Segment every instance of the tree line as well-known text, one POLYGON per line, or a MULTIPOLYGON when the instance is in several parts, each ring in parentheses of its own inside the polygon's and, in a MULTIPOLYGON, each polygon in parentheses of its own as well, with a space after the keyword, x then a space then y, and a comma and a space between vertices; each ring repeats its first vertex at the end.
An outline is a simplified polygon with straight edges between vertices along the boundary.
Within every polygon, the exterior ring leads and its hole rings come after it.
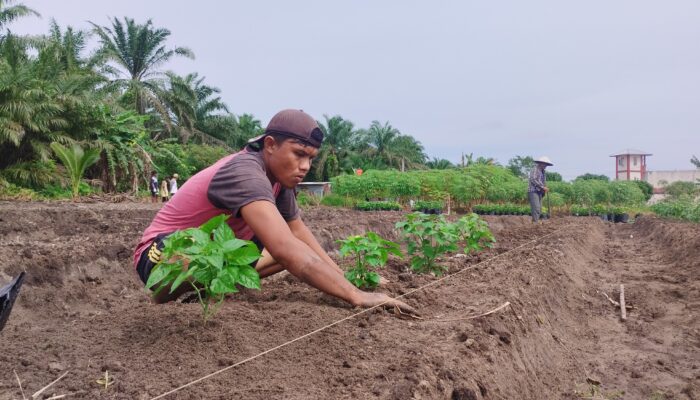
MULTIPOLYGON (((36 36, 17 35, 9 29, 16 19, 40 17, 38 12, 13 0, 0 0, 0 190, 9 186, 48 191, 60 191, 60 187, 72 187, 75 191, 73 165, 80 165, 88 181, 105 192, 135 192, 147 186, 148 177, 154 169, 167 175, 176 172, 185 179, 226 154, 241 149, 250 138, 260 135, 264 129, 260 120, 250 113, 233 113, 222 99, 220 90, 196 72, 180 75, 166 69, 168 62, 178 57, 194 59, 195 55, 191 49, 170 43, 171 32, 148 21, 139 22, 127 17, 109 19, 106 24, 91 21, 89 30, 62 27, 52 20, 47 34, 36 36), (90 165, 82 165, 90 158, 90 165)), ((464 154, 456 165, 445 159, 428 157, 422 144, 412 136, 403 133, 386 121, 373 121, 369 127, 359 128, 351 121, 339 115, 324 115, 319 124, 326 137, 307 180, 324 180, 360 169, 395 169, 401 171, 423 169, 444 169, 483 165, 498 165, 495 159, 464 154)), ((532 157, 515 156, 506 166, 514 175, 524 177, 533 164, 532 157)), ((550 181, 561 181, 561 174, 547 172, 550 181)))

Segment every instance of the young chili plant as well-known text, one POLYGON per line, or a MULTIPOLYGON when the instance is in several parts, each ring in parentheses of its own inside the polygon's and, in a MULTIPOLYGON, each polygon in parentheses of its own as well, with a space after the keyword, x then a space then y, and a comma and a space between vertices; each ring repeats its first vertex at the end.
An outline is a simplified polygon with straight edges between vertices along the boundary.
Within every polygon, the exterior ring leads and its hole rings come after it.
POLYGON ((346 239, 336 241, 341 244, 340 251, 342 257, 350 256, 354 258, 355 262, 355 266, 344 273, 345 277, 358 288, 367 287, 376 287, 380 281, 380 276, 370 268, 374 267, 382 267, 386 264, 389 254, 393 254, 399 257, 403 257, 399 244, 386 240, 382 238, 374 232, 368 232, 364 235, 351 236, 346 239))
POLYGON ((436 258, 443 254, 457 251, 462 245, 465 253, 481 250, 485 247, 490 247, 494 241, 493 235, 488 228, 487 223, 474 214, 467 215, 454 223, 447 222, 443 215, 428 215, 420 213, 407 214, 407 220, 398 222, 395 227, 400 230, 407 245, 408 253, 411 257, 411 268, 418 273, 432 273, 439 276, 445 271, 446 267, 436 264, 436 258))
POLYGON ((237 239, 226 221, 229 217, 222 214, 211 219, 199 227, 177 231, 165 238, 160 262, 154 267, 146 284, 147 288, 155 288, 154 295, 163 290, 169 290, 172 294, 182 283, 191 285, 196 292, 202 309, 204 323, 218 310, 227 294, 238 292, 237 285, 249 288, 260 289, 260 275, 250 264, 261 257, 260 252, 253 242, 237 239))
POLYGON ((464 245, 464 253, 467 254, 470 252, 476 252, 492 247, 495 242, 495 238, 489 228, 487 222, 480 218, 477 214, 472 213, 462 217, 454 223, 458 232, 460 243, 464 245))
POLYGON ((439 276, 445 271, 446 267, 435 264, 437 257, 445 253, 458 250, 459 233, 455 225, 448 223, 442 215, 430 215, 417 212, 407 215, 407 220, 396 223, 396 228, 401 231, 407 246, 407 251, 411 258, 411 268, 418 273, 433 273, 439 276))

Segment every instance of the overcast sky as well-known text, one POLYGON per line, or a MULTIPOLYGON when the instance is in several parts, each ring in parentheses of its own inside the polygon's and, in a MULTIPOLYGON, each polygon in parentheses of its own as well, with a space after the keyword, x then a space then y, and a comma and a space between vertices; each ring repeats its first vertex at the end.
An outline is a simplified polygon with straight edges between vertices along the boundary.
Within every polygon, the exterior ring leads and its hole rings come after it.
POLYGON ((586 172, 614 175, 614 161, 607 156, 625 148, 637 148, 654 154, 648 160, 650 170, 691 169, 690 155, 700 155, 700 0, 612 0, 563 1, 559 0, 446 1, 368 0, 336 1, 278 1, 84 0, 20 0, 41 13, 43 18, 25 18, 9 26, 16 33, 46 33, 52 17, 62 26, 89 29, 88 20, 106 26, 110 17, 128 16, 142 22, 150 18, 155 25, 173 31, 169 44, 189 47, 196 54, 196 60, 177 59, 165 67, 179 73, 198 72, 211 85, 221 88, 223 98, 235 114, 252 113, 265 124, 276 111, 290 107, 303 109, 318 119, 338 114, 354 122, 357 127, 368 127, 372 120, 386 121, 423 143, 428 155, 458 162, 461 152, 493 157, 505 165, 514 155, 548 155, 556 165, 552 169, 569 179, 586 172))

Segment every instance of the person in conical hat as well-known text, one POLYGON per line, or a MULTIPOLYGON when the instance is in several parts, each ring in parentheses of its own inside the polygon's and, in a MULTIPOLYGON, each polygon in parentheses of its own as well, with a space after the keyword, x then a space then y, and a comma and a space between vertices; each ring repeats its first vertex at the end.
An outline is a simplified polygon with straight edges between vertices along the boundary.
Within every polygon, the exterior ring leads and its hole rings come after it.
POLYGON ((541 215, 542 201, 543 196, 549 191, 548 187, 546 185, 546 178, 545 169, 549 166, 553 166, 553 164, 547 156, 543 156, 535 159, 535 165, 530 172, 529 176, 528 193, 528 198, 530 203, 532 219, 533 223, 539 223, 541 215))

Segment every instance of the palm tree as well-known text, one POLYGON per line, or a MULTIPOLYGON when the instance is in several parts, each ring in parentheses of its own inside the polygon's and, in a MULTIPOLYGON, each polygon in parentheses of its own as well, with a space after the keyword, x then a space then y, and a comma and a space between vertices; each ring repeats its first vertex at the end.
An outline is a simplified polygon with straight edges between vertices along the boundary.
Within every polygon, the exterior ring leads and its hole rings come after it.
POLYGON ((71 182, 73 197, 78 197, 79 185, 87 168, 99 160, 100 156, 100 149, 93 149, 83 150, 83 148, 76 144, 68 148, 56 142, 52 142, 51 148, 67 169, 71 182))
POLYGON ((22 4, 11 6, 7 6, 14 3, 14 0, 0 0, 0 30, 4 30, 5 26, 17 19, 26 16, 32 15, 36 16, 40 16, 40 14, 34 10, 22 4))
POLYGON ((243 113, 245 114, 238 116, 238 124, 236 138, 238 146, 233 147, 239 148, 245 146, 248 140, 256 137, 264 133, 264 129, 260 120, 256 119, 252 114, 243 113))
POLYGON ((21 40, 15 40, 15 36, 10 34, 3 39, 0 48, 0 52, 3 56, 0 60, 0 168, 8 167, 18 162, 36 159, 47 160, 51 158, 48 143, 55 141, 66 142, 70 140, 62 130, 69 126, 63 114, 64 106, 57 90, 58 77, 54 82, 39 79, 38 72, 42 67, 34 60, 30 60, 21 40))
POLYGON ((157 90, 158 96, 163 105, 168 111, 167 118, 169 122, 170 130, 176 130, 181 142, 185 144, 193 133, 196 120, 196 112, 197 94, 192 86, 192 82, 187 80, 187 77, 182 77, 168 71, 166 74, 168 80, 165 88, 157 90))
POLYGON ((423 151, 422 145, 411 136, 407 135, 402 135, 400 131, 392 126, 387 122, 382 125, 377 121, 373 121, 369 129, 358 134, 362 137, 360 146, 364 154, 371 159, 371 165, 377 168, 399 168, 404 171, 407 168, 415 168, 421 165, 425 162, 426 156, 423 151))
POLYGON ((371 124, 366 134, 368 144, 372 145, 376 152, 376 156, 380 159, 386 161, 390 166, 391 160, 394 155, 392 152, 392 142, 401 134, 399 130, 390 125, 388 121, 383 125, 378 121, 374 120, 371 124))
POLYGON ((454 166, 449 160, 445 159, 440 159, 436 157, 435 157, 431 160, 426 162, 426 166, 431 169, 435 169, 442 170, 447 169, 454 168, 454 166))
MULTIPOLYGON (((21 163, 28 166, 36 166, 51 159, 50 142, 69 143, 77 139, 86 138, 94 127, 95 122, 91 112, 101 99, 97 86, 104 81, 102 77, 92 71, 80 54, 84 46, 84 34, 68 28, 65 33, 53 22, 50 36, 34 41, 8 34, 0 42, 0 169, 21 163), (30 46, 38 52, 34 57, 29 50, 30 46)), ((32 168, 40 173, 42 168, 32 168)))
POLYGON ((184 47, 166 48, 165 42, 172 32, 166 29, 153 27, 152 21, 148 20, 145 24, 136 24, 133 19, 125 17, 123 22, 114 17, 111 27, 103 27, 91 22, 102 46, 97 55, 105 62, 111 62, 116 65, 116 69, 110 69, 115 78, 112 83, 121 89, 132 93, 134 101, 135 110, 142 115, 146 113, 147 105, 155 108, 166 120, 167 126, 167 111, 158 96, 162 74, 158 68, 175 56, 194 58, 192 51, 184 47))
POLYGON ((218 114, 214 113, 221 112, 230 113, 227 105, 222 100, 220 96, 215 96, 222 91, 218 88, 203 84, 205 77, 200 78, 196 72, 188 75, 187 79, 193 83, 193 87, 197 98, 195 113, 197 124, 206 120, 206 119, 218 114))
POLYGON ((411 136, 407 135, 399 135, 392 143, 392 151, 400 161, 401 170, 403 171, 407 168, 423 168, 427 157, 424 152, 424 149, 421 143, 411 136))
POLYGON ((325 123, 318 122, 320 128, 324 134, 324 139, 323 144, 316 159, 313 164, 313 173, 311 174, 315 179, 324 181, 339 174, 341 169, 346 170, 351 169, 353 165, 347 165, 348 159, 348 155, 351 151, 353 139, 355 135, 354 124, 338 115, 331 117, 324 115, 325 123))
POLYGON ((222 140, 221 135, 207 131, 212 125, 207 124, 207 119, 223 116, 214 113, 218 111, 228 112, 228 108, 219 97, 211 97, 221 91, 217 88, 203 84, 205 77, 199 77, 197 73, 191 73, 183 77, 167 71, 168 82, 166 89, 160 93, 161 99, 170 112, 172 120, 178 131, 182 143, 186 143, 191 135, 195 135, 203 142, 216 142, 222 140))

